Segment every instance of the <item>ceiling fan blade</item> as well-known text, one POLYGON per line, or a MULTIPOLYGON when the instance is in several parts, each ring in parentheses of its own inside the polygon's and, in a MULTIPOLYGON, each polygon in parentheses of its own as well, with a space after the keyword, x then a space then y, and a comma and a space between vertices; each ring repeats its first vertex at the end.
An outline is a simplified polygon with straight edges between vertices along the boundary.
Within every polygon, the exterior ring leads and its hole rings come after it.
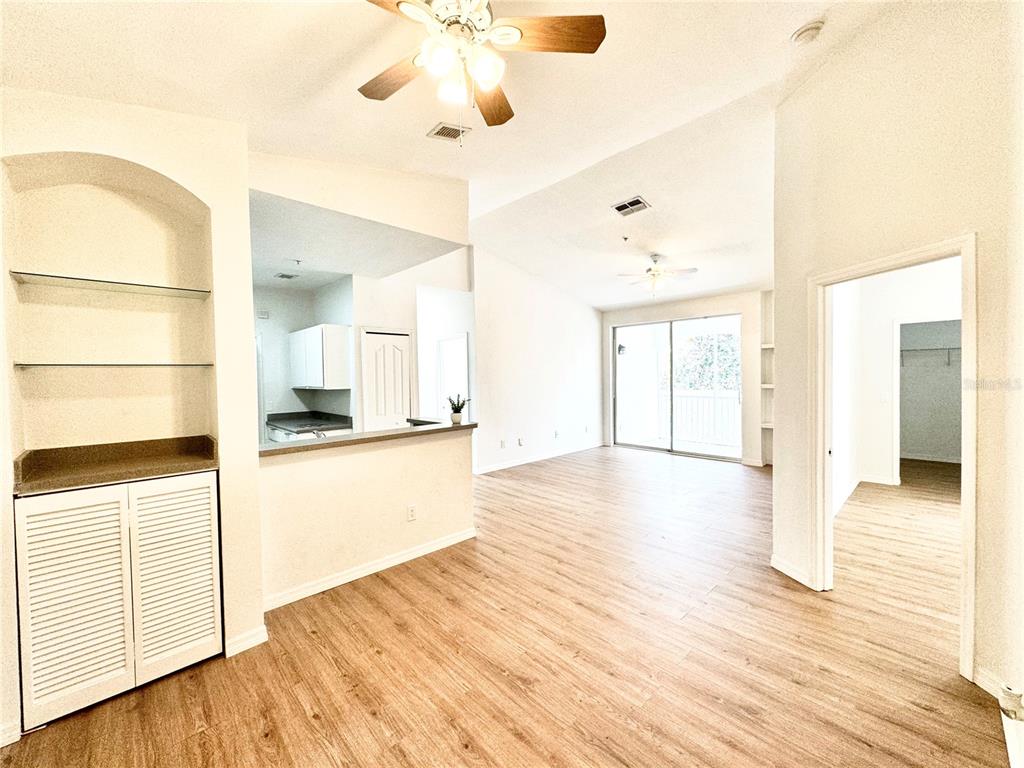
POLYGON ((402 15, 398 8, 398 0, 366 0, 369 2, 378 7, 396 14, 398 15, 402 15))
POLYGON ((508 17, 495 20, 489 29, 494 30, 499 27, 513 27, 521 31, 522 37, 518 42, 510 44, 501 44, 501 35, 491 40, 496 47, 507 50, 550 52, 595 53, 605 39, 606 31, 604 17, 600 15, 581 15, 576 16, 521 17, 508 17))
POLYGON ((676 277, 684 276, 694 274, 699 270, 696 268, 684 268, 686 269, 667 270, 661 273, 665 275, 676 277))
POLYGON ((476 91, 475 98, 476 104, 485 120, 488 126, 502 125, 513 117, 514 113, 505 94, 499 85, 489 91, 476 91))
POLYGON ((413 62, 418 52, 418 50, 382 72, 359 88, 359 92, 366 98, 377 100, 385 100, 420 75, 422 68, 416 66, 413 62))
POLYGON ((620 273, 615 276, 622 278, 641 278, 647 276, 637 273, 620 273))

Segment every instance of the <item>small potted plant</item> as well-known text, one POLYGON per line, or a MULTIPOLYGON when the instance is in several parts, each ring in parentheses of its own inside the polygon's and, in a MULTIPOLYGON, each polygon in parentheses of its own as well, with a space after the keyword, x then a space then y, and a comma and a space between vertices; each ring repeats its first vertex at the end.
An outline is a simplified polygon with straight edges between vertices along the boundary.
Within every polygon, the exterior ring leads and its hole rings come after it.
POLYGON ((470 400, 470 398, 463 399, 458 393, 453 397, 449 396, 448 400, 451 410, 451 420, 452 424, 462 424, 462 412, 470 400))

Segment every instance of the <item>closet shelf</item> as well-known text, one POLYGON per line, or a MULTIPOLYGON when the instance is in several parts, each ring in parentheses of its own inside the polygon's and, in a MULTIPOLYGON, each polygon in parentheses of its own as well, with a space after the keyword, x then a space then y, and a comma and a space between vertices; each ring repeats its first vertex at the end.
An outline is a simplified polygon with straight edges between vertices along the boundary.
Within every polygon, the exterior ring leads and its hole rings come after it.
POLYGON ((208 368, 213 367, 213 362, 193 363, 143 362, 99 362, 95 363, 81 362, 15 362, 14 367, 19 368, 48 367, 53 368, 125 368, 148 367, 171 368, 208 368))
POLYGON ((773 423, 767 422, 761 424, 761 428, 764 429, 773 429, 774 427, 773 423))
POLYGON ((772 350, 776 349, 774 343, 765 343, 761 344, 761 349, 764 350, 772 350))
POLYGON ((761 388, 763 389, 772 390, 775 388, 775 384, 761 384, 761 388))
POLYGON ((158 295, 202 300, 208 298, 211 292, 209 290, 139 283, 106 280, 75 276, 28 272, 11 270, 10 275, 17 283, 62 287, 80 288, 116 292, 158 295))

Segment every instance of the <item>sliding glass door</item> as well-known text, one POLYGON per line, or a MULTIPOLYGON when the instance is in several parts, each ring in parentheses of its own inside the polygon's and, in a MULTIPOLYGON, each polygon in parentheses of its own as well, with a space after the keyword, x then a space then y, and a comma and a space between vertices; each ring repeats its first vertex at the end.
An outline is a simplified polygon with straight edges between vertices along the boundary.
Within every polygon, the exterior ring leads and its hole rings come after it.
POLYGON ((615 443, 664 449, 682 453, 737 459, 741 457, 740 315, 731 315, 615 328, 614 338, 615 384, 615 443))
POLYGON ((615 377, 615 442, 624 444, 652 448, 670 449, 671 445, 670 421, 671 417, 670 378, 671 364, 670 323, 657 323, 616 328, 614 333, 615 377))
POLYGON ((680 452, 734 458, 741 458, 740 315, 714 317, 677 321, 672 324, 673 366, 673 409, 672 450, 680 452))

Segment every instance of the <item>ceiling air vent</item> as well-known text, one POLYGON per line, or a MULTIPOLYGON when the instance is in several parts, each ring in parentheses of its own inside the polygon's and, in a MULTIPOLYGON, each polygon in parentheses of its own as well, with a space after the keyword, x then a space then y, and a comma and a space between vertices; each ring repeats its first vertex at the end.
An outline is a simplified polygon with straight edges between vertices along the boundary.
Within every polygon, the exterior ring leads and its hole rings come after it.
POLYGON ((628 216, 647 209, 651 207, 642 197, 638 196, 628 200, 612 206, 616 212, 623 216, 628 216))
POLYGON ((291 280, 300 276, 296 274, 286 273, 276 273, 274 276, 275 278, 285 280, 291 280))
POLYGON ((450 141, 457 141, 472 130, 466 127, 461 127, 451 124, 440 122, 426 134, 428 137, 450 141))

